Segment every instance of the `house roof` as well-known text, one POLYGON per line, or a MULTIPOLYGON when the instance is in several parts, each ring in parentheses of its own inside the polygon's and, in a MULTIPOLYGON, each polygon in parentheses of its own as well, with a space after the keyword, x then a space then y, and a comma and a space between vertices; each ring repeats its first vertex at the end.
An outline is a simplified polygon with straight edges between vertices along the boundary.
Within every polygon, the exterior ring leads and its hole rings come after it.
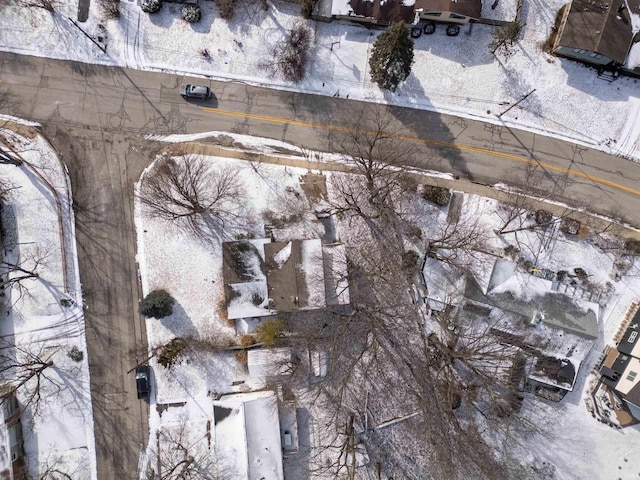
POLYGON ((368 0, 350 0, 349 4, 355 16, 370 18, 385 22, 395 22, 402 21, 406 23, 412 23, 415 16, 413 6, 404 6, 401 0, 386 0, 388 1, 376 0, 372 1, 368 0))
MULTIPOLYGON (((625 62, 632 40, 633 34, 629 11, 626 6, 625 0, 614 0, 610 2, 606 0, 573 0, 563 29, 558 44, 564 47, 580 49, 595 52, 610 58, 621 64, 625 62)), ((633 0, 632 5, 636 4, 638 0, 633 0)))
POLYGON ((425 12, 450 12, 477 19, 481 17, 482 5, 482 0, 417 0, 414 7, 416 11, 421 10, 425 12))
POLYGON ((277 348, 275 349, 256 349, 248 350, 247 360, 249 377, 272 377, 284 375, 290 373, 292 356, 290 348, 277 348))
POLYGON ((617 347, 618 351, 625 354, 640 358, 640 308, 631 321, 617 347))
POLYGON ((495 261, 487 292, 487 298, 495 305, 504 310, 521 315, 527 318, 532 318, 535 312, 541 312, 542 320, 545 324, 590 338, 596 338, 598 334, 598 319, 599 305, 551 290, 552 282, 518 270, 515 264, 505 259, 499 259, 495 261))
POLYGON ((401 21, 411 24, 416 20, 416 12, 424 13, 429 12, 449 12, 474 18, 481 18, 482 0, 416 0, 414 5, 412 1, 394 0, 350 0, 346 6, 343 2, 335 2, 332 11, 333 15, 348 15, 352 13, 356 16, 374 19, 384 22, 396 22, 401 21))
POLYGON ((573 390, 578 370, 580 366, 580 361, 576 366, 571 358, 556 358, 548 356, 540 357, 536 355, 533 365, 533 369, 529 377, 540 382, 569 391, 573 390))
POLYGON ((228 319, 265 316, 273 313, 269 310, 267 286, 267 278, 265 272, 265 258, 264 245, 271 241, 268 239, 252 239, 223 243, 223 276, 225 287, 225 294, 228 319))
POLYGON ((311 240, 295 240, 288 242, 276 242, 265 244, 265 257, 268 292, 272 308, 284 312, 322 308, 326 307, 322 244, 320 238, 311 240))
POLYGON ((217 453, 226 478, 255 480, 264 479, 283 480, 283 467, 277 398, 272 390, 240 394, 226 395, 214 402, 214 429, 217 453))
POLYGON ((323 245, 322 245, 325 291, 326 305, 346 305, 350 303, 347 273, 347 266, 345 248, 344 244, 323 245))
POLYGON ((466 282, 466 278, 465 274, 449 264, 431 257, 427 256, 425 260, 422 272, 427 289, 427 298, 431 307, 436 310, 443 310, 445 305, 456 305, 460 303, 464 296, 466 282))
MULTIPOLYGON (((620 377, 615 386, 615 390, 622 394, 626 398, 630 395, 632 390, 639 390, 636 388, 640 383, 640 360, 634 357, 630 357, 620 377)), ((636 392, 638 395, 637 399, 640 404, 640 392, 636 392)))
POLYGON ((265 316, 278 312, 292 312, 325 308, 327 304, 334 305, 349 303, 349 298, 344 251, 344 245, 332 246, 323 245, 321 239, 295 240, 284 242, 271 242, 268 238, 257 240, 245 240, 223 243, 223 272, 228 319, 233 319, 265 316))

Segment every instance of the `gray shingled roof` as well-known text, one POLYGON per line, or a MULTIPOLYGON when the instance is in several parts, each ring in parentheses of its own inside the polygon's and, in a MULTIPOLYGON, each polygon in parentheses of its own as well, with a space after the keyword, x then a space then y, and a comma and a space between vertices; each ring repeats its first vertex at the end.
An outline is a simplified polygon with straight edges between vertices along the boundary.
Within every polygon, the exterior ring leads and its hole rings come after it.
MULTIPOLYGON (((610 3, 605 0, 573 0, 558 44, 563 47, 581 49, 596 52, 612 59, 621 64, 625 62, 632 40, 633 35, 629 12, 624 0, 614 0, 610 3)), ((629 1, 631 10, 638 10, 638 0, 629 1)))

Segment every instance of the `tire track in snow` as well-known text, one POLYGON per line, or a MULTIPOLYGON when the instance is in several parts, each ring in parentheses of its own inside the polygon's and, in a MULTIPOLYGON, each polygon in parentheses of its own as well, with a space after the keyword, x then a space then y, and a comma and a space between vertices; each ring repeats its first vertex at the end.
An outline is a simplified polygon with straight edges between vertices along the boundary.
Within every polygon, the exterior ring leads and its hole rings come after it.
POLYGON ((617 154, 626 158, 631 159, 639 155, 640 153, 640 100, 636 98, 629 98, 629 113, 628 117, 617 144, 617 154))

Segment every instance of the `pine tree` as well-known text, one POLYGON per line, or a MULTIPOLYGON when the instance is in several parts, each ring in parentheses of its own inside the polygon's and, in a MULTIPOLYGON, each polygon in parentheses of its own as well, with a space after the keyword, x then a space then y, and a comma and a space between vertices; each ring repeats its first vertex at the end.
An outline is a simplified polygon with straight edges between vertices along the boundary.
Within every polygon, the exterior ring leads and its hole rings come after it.
POLYGON ((371 78, 380 88, 395 91, 398 85, 407 78, 411 71, 411 65, 413 61, 413 42, 410 37, 409 29, 403 22, 393 23, 393 25, 380 35, 373 46, 372 53, 369 62, 371 78))
POLYGON ((147 296, 142 299, 139 306, 139 311, 143 316, 148 317, 163 318, 172 314, 173 306, 175 301, 167 291, 161 289, 150 292, 147 296))

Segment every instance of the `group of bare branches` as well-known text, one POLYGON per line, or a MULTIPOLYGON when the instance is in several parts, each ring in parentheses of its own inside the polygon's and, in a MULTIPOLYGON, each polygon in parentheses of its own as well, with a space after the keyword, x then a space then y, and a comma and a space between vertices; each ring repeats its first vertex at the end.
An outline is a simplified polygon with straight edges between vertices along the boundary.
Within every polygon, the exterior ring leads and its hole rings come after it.
MULTIPOLYGON (((488 234, 477 221, 448 217, 434 238, 424 239, 416 221, 417 182, 404 166, 428 155, 417 147, 408 149, 388 109, 367 106, 358 116, 362 120, 353 128, 333 134, 331 142, 350 168, 349 174, 332 174, 330 184, 330 214, 348 223, 350 239, 342 260, 348 271, 350 303, 303 315, 288 323, 287 341, 301 358, 313 351, 327 353, 330 359, 323 379, 310 385, 305 401, 322 412, 323 424, 311 462, 313 477, 355 478, 365 451, 378 475, 420 478, 427 470, 431 478, 526 478, 517 463, 486 439, 496 437, 498 442, 513 441, 512 429, 531 427, 518 419, 519 401, 513 373, 521 362, 519 349, 496 340, 489 318, 479 322, 472 314, 462 314, 452 308, 426 318, 414 294, 414 278, 418 265, 407 265, 407 250, 421 244, 423 250, 464 272, 476 252, 483 250, 488 234)), ((147 213, 181 226, 201 237, 221 236, 226 224, 239 216, 244 194, 237 170, 213 166, 200 157, 189 156, 178 158, 161 157, 143 178, 138 195, 147 213)), ((505 216, 502 234, 515 233, 528 224, 520 223, 525 205, 516 205, 505 216)), ((177 445, 172 451, 180 457, 169 461, 176 468, 163 468, 173 474, 198 463, 177 445)), ((300 363, 291 377, 291 383, 302 381, 312 373, 300 363)))
POLYGON ((239 176, 239 170, 227 166, 217 167, 213 166, 202 157, 190 156, 176 159, 166 156, 160 157, 145 175, 140 188, 139 199, 149 215, 169 221, 201 237, 220 236, 225 224, 237 220, 245 197, 245 192, 239 176))
MULTIPOLYGON (((388 476, 404 478, 424 478, 427 470, 431 478, 517 478, 517 466, 504 457, 486 441, 486 428, 493 428, 497 435, 506 431, 501 425, 515 410, 508 405, 514 389, 509 374, 517 355, 516 349, 501 345, 489 333, 489 323, 479 329, 472 318, 458 317, 453 311, 425 320, 413 292, 414 275, 408 275, 403 260, 407 245, 420 243, 421 237, 410 203, 416 200, 416 183, 403 166, 413 163, 412 155, 421 155, 419 151, 409 151, 393 128, 393 119, 385 109, 363 112, 361 118, 375 118, 374 122, 343 133, 331 140, 352 170, 352 175, 332 175, 330 186, 333 192, 332 213, 348 222, 355 241, 348 243, 344 261, 348 268, 350 305, 337 307, 291 321, 289 341, 294 349, 328 352, 330 359, 325 377, 310 388, 307 400, 322 413, 323 433, 319 438, 311 470, 320 478, 357 478, 357 467, 365 450, 370 455, 369 467, 388 476)), ((443 224, 440 237, 431 240, 431 248, 440 252, 464 250, 470 252, 482 245, 486 233, 476 226, 461 225, 457 220, 443 224)), ((309 375, 303 367, 292 376, 291 382, 303 381, 296 374, 309 375)))

